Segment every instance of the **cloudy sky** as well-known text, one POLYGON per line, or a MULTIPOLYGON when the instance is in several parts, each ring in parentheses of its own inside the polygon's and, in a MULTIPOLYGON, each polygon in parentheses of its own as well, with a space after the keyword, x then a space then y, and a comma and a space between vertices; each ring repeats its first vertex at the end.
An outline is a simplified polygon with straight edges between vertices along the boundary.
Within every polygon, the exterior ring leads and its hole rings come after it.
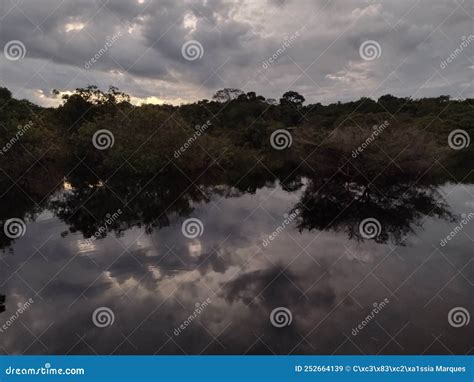
POLYGON ((91 84, 104 88, 113 85, 130 94, 136 102, 166 102, 176 104, 212 97, 216 90, 225 87, 234 87, 249 91, 254 90, 268 98, 279 98, 286 90, 297 90, 310 102, 327 103, 357 99, 362 96, 376 97, 388 93, 400 96, 422 97, 448 94, 455 98, 473 97, 474 59, 474 1, 470 0, 306 0, 265 0, 233 1, 207 0, 185 1, 167 0, 0 0, 0 42, 4 52, 0 56, 0 86, 7 86, 17 98, 25 98, 43 105, 55 105, 60 101, 51 95, 52 88, 68 91, 91 84))

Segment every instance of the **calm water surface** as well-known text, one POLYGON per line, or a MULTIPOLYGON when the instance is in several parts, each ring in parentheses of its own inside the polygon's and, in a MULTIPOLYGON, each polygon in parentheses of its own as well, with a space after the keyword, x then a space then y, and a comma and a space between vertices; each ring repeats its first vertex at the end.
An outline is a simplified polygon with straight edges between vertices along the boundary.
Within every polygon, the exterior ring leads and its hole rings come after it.
MULTIPOLYGON (((7 296, 0 322, 5 323, 21 303, 31 299, 34 303, 0 334, 0 350, 5 353, 48 354, 267 354, 300 354, 453 353, 464 354, 472 351, 473 324, 456 329, 448 324, 448 311, 457 306, 472 308, 474 273, 473 262, 474 220, 443 247, 439 243, 459 222, 459 215, 474 211, 474 185, 446 184, 430 192, 413 195, 407 209, 401 209, 396 198, 390 206, 381 200, 377 210, 370 206, 384 229, 376 240, 365 240, 358 235, 357 223, 367 215, 361 206, 345 205, 343 192, 330 192, 338 201, 312 190, 307 179, 301 187, 282 187, 277 183, 258 188, 253 194, 217 187, 202 201, 192 199, 187 216, 200 219, 204 227, 203 235, 192 240, 182 235, 181 224, 185 218, 172 213, 155 228, 146 224, 147 214, 156 204, 152 196, 142 208, 142 215, 97 240, 87 241, 94 228, 85 233, 88 223, 86 212, 77 213, 76 201, 88 198, 67 187, 49 199, 48 207, 28 222, 24 236, 9 243, 1 255, 0 294, 7 296), (310 207, 281 230, 274 240, 264 246, 263 241, 285 221, 285 217, 301 202, 310 207), (293 318, 290 325, 278 329, 270 321, 271 311, 280 306, 289 309, 293 318), (92 321, 93 312, 100 307, 108 307, 115 317, 112 325, 100 329, 92 321), (374 303, 388 301, 357 334, 354 330, 374 308, 374 303), (333 202, 348 208, 339 214, 330 211, 333 202), (181 324, 197 311, 196 316, 178 333, 181 324)), ((94 216, 94 207, 87 205, 87 212, 94 216)))

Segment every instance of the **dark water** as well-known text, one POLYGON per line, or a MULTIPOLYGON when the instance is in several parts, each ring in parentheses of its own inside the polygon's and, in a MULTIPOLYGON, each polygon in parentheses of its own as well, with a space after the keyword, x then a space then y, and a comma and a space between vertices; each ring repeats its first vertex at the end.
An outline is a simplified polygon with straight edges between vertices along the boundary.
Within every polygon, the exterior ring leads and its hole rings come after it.
MULTIPOLYGON (((283 187, 277 182, 243 192, 226 186, 191 188, 182 194, 157 187, 143 191, 139 198, 128 197, 126 191, 100 186, 60 190, 46 200, 46 207, 32 216, 25 214, 26 232, 22 237, 5 242, 0 264, 0 294, 5 295, 5 312, 0 314, 0 324, 5 324, 23 302, 31 302, 0 334, 0 350, 5 353, 48 354, 289 354, 371 354, 472 353, 473 323, 455 329, 448 321, 448 312, 455 307, 463 307, 472 313, 474 270, 473 266, 474 220, 470 221, 444 247, 439 243, 459 224, 460 216, 474 211, 474 185, 460 184, 400 190, 396 185, 381 191, 379 197, 365 195, 356 185, 304 180, 283 187), (381 230, 373 240, 362 237, 359 228, 360 220, 371 217, 380 222, 381 230), (186 238, 182 232, 182 223, 187 218, 198 218, 205 228, 198 238, 186 238), (97 328, 92 319, 94 311, 101 307, 108 307, 114 316, 113 324, 97 328), (271 312, 280 306, 288 309, 292 316, 290 325, 275 327, 270 320, 271 312), (97 240, 87 240, 121 205, 122 213, 97 240), (374 310, 374 303, 382 303, 370 321, 361 322, 374 310), (273 231, 278 231, 274 240, 262 243, 273 231), (196 316, 183 324, 190 315, 196 316)), ((20 205, 12 203, 9 216, 21 216, 20 205)))

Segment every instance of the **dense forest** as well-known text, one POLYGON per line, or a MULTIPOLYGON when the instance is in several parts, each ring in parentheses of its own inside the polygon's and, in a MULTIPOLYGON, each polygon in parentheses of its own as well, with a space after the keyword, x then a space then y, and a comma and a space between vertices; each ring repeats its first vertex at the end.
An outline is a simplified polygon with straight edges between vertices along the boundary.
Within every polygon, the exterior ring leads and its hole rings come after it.
MULTIPOLYGON (((411 226, 427 215, 451 218, 441 197, 437 194, 436 185, 448 182, 473 183, 474 146, 462 142, 459 148, 450 144, 450 134, 457 128, 474 137, 474 99, 452 100, 447 96, 420 99, 400 98, 385 94, 376 101, 368 98, 346 103, 305 105, 305 97, 293 91, 285 93, 279 101, 236 89, 220 89, 212 99, 179 106, 165 105, 132 105, 129 96, 112 86, 106 92, 92 86, 62 96, 63 102, 58 108, 42 108, 28 101, 14 99, 8 89, 0 88, 0 151, 1 163, 0 188, 2 196, 0 221, 14 216, 31 221, 46 206, 70 226, 72 232, 79 230, 89 238, 112 211, 123 210, 123 215, 108 228, 117 232, 133 225, 145 226, 147 230, 169 225, 174 216, 189 216, 196 202, 209 201, 209 195, 217 193, 230 196, 255 190, 278 180, 284 189, 290 191, 300 189, 305 178, 308 184, 297 207, 302 212, 297 223, 300 229, 343 229, 351 236, 357 236, 357 223, 369 212, 382 222, 385 230, 378 240, 402 241, 411 226), (74 191, 57 198, 51 197, 66 184, 74 191), (275 140, 275 133, 282 131, 283 135, 275 140)), ((2 235, 0 246, 8 245, 12 240, 2 235)))
POLYGON ((452 100, 447 96, 420 99, 400 98, 385 94, 376 101, 366 98, 346 103, 304 105, 305 97, 293 91, 286 92, 279 101, 236 89, 221 89, 212 99, 179 106, 146 104, 141 106, 131 105, 129 96, 112 86, 105 93, 94 86, 75 90, 72 95, 62 95, 64 102, 58 108, 42 108, 27 101, 14 99, 8 89, 0 87, 0 139, 3 174, 16 179, 31 168, 67 171, 80 162, 94 171, 102 180, 114 173, 134 175, 150 175, 162 171, 214 171, 238 172, 258 163, 271 169, 295 166, 317 171, 324 162, 324 171, 353 171, 354 165, 369 177, 388 161, 394 160, 400 171, 417 173, 435 157, 448 166, 450 160, 459 161, 472 160, 472 146, 462 151, 451 150, 447 144, 449 133, 455 129, 462 129, 472 136, 474 132, 474 99, 452 100), (291 135, 291 146, 283 150, 273 150, 270 140, 271 133, 279 129, 287 129, 291 135), (105 150, 97 150, 92 143, 94 133, 103 128, 113 134, 113 146, 105 150), (355 156, 354 151, 372 136, 374 142, 355 156), (384 130, 373 136, 375 126, 382 126, 384 130))

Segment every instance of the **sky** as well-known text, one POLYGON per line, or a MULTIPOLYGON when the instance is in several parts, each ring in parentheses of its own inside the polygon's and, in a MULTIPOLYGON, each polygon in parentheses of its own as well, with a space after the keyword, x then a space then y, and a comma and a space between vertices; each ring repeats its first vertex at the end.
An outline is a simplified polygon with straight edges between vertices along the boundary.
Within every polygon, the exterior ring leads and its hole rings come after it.
POLYGON ((43 106, 56 106, 62 101, 51 93, 53 88, 68 93, 79 87, 96 85, 103 89, 113 85, 131 95, 133 103, 162 103, 181 104, 211 97, 219 89, 228 87, 257 92, 265 97, 278 99, 288 90, 295 90, 305 97, 306 103, 348 101, 366 97, 377 98, 384 94, 416 98, 446 95, 456 98, 474 98, 474 0, 265 0, 233 1, 207 0, 188 1, 166 0, 0 0, 0 46, 4 49, 0 57, 0 86, 8 87, 16 98, 24 98, 43 106))

